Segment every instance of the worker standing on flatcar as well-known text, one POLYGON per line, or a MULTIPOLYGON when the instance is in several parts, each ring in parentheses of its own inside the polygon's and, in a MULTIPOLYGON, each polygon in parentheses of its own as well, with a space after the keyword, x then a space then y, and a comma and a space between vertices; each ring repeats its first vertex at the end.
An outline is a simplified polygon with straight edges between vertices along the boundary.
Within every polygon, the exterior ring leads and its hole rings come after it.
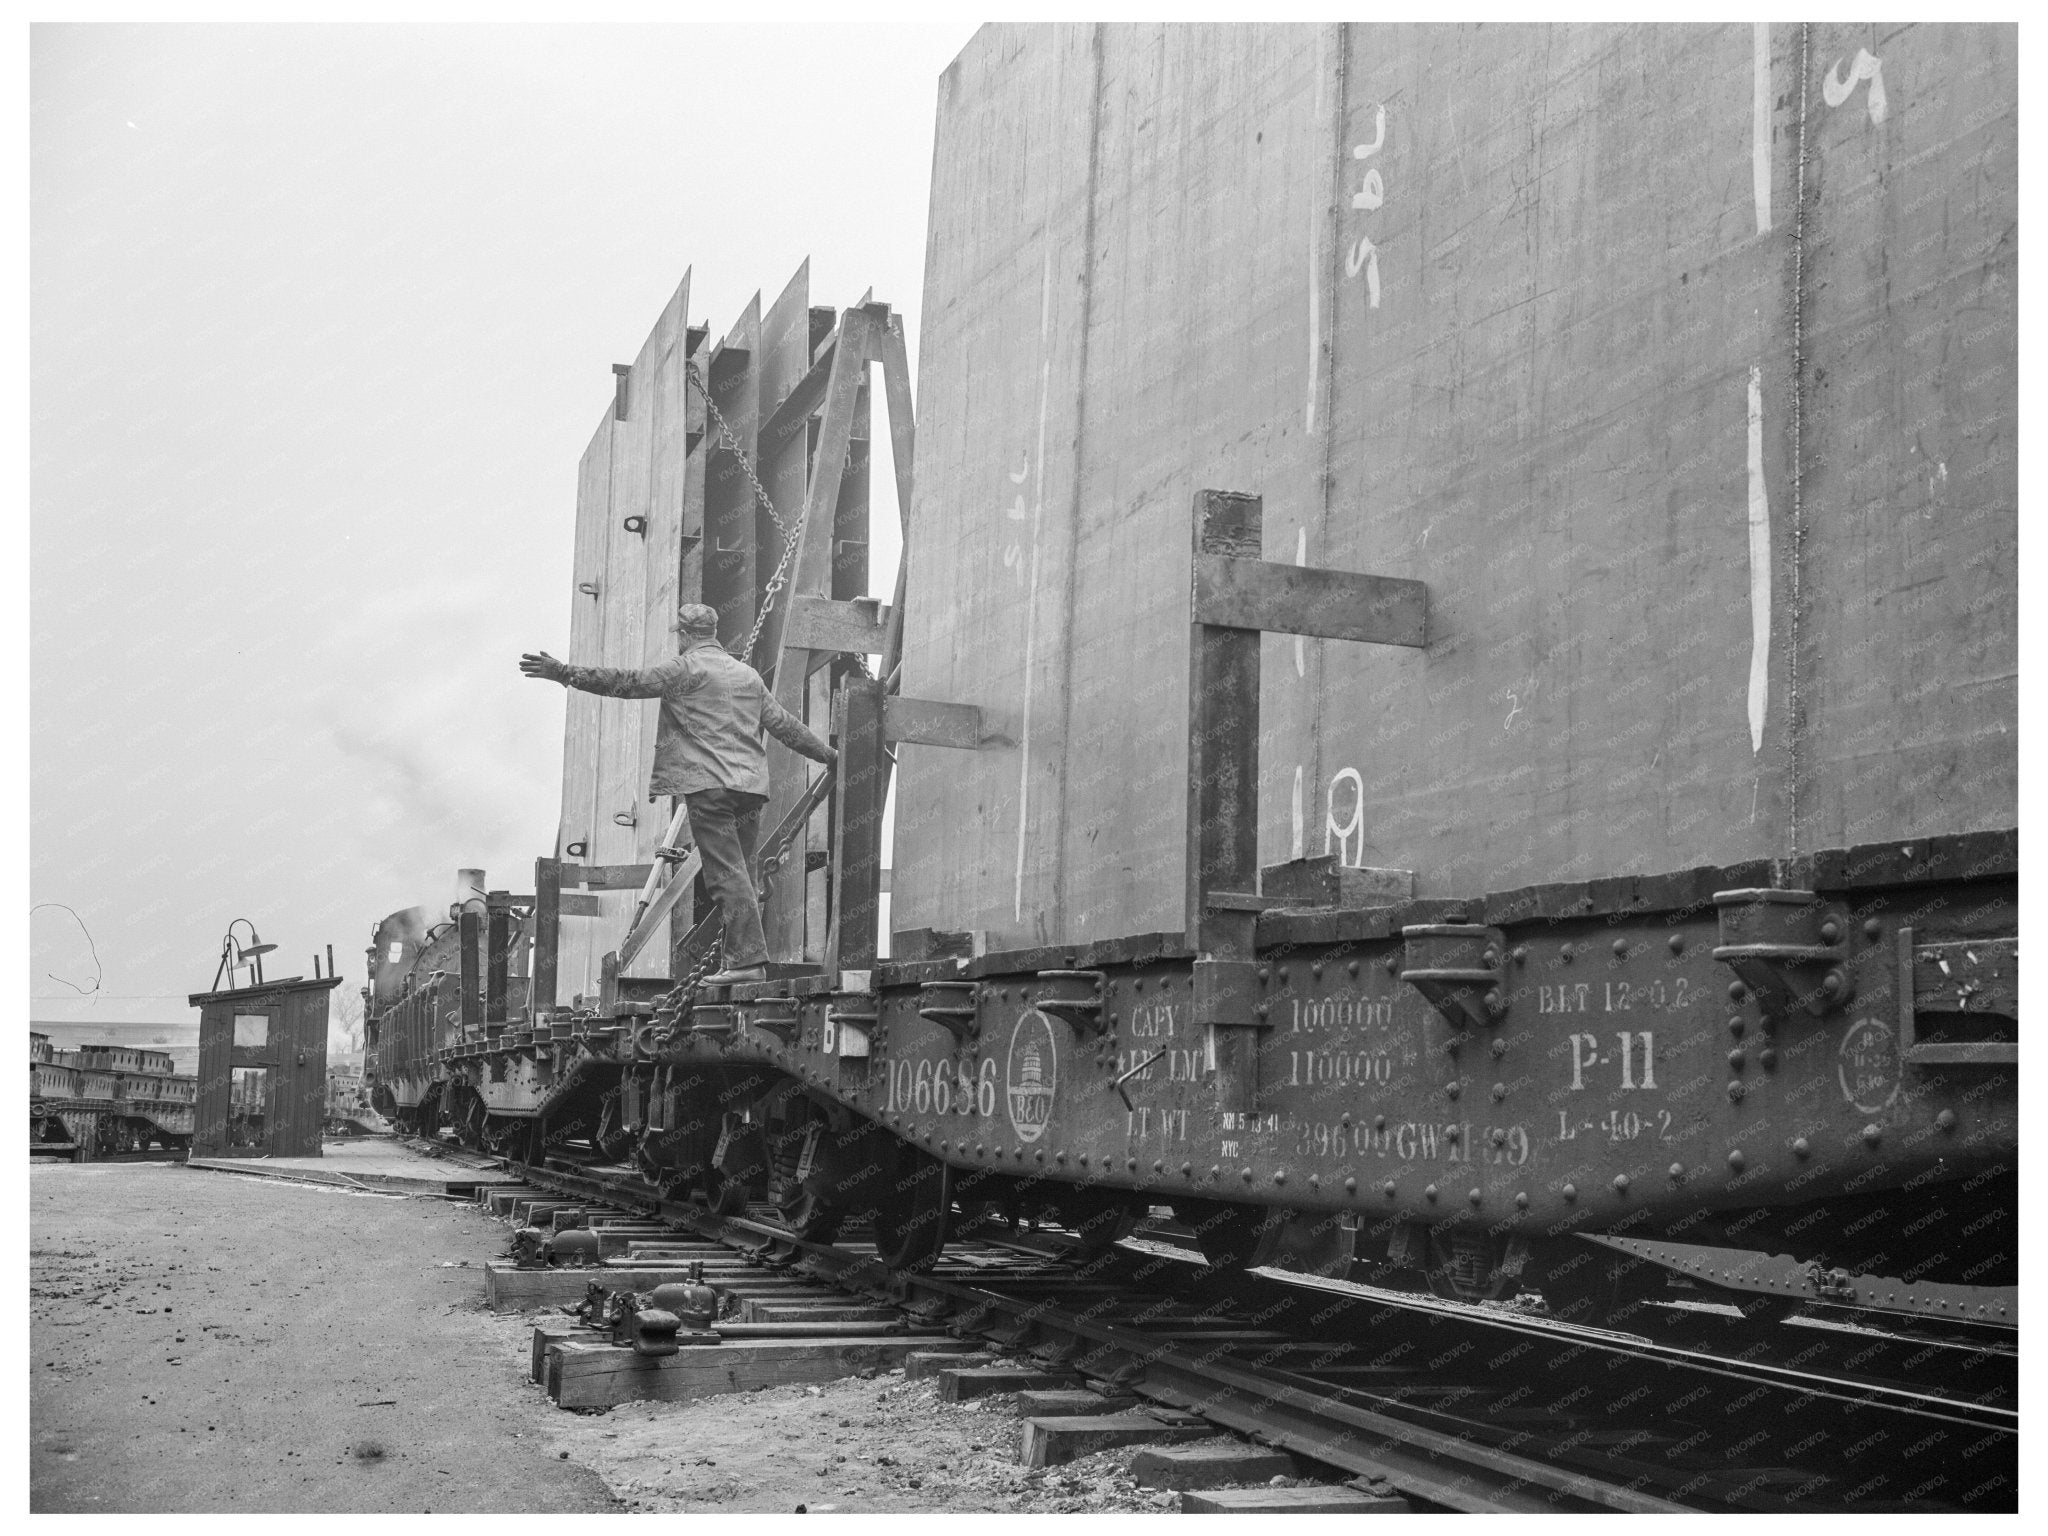
POLYGON ((519 666, 525 675, 608 697, 661 699, 649 795, 682 795, 707 882, 723 914, 723 970, 704 979, 707 986, 765 980, 767 953, 757 892, 750 871, 770 785, 763 729, 792 750, 820 763, 836 763, 837 753, 778 703, 756 671, 726 650, 717 639, 718 613, 707 604, 682 604, 672 628, 680 637, 681 653, 673 659, 645 670, 569 665, 545 653, 522 655, 519 666))

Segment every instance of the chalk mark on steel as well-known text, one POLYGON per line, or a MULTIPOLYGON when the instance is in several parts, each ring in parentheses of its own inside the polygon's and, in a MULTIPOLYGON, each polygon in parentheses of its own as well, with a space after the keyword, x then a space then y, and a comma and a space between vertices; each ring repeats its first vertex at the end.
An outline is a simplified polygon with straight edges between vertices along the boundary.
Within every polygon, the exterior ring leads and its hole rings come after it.
POLYGON ((1042 262, 1041 313, 1039 344, 1041 368, 1037 423, 1037 443, 1033 466, 1034 496, 1032 515, 1032 550, 1027 591, 1027 628, 1024 651, 1024 693, 1020 748, 1020 767, 1017 845, 1013 894, 1013 920, 1022 923, 1022 896, 1027 839, 1035 639, 1044 487, 1044 466, 1050 366, 1049 333, 1052 250, 1049 242, 1042 262))

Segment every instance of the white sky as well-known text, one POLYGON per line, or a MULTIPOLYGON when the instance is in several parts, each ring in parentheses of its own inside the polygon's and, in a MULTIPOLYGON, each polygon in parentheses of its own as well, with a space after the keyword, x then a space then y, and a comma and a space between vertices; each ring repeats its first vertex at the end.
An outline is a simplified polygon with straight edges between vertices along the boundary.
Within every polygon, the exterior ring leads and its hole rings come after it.
MULTIPOLYGON (((611 362, 630 360, 687 266, 694 268, 690 316, 722 335, 754 290, 771 299, 808 254, 814 303, 846 305, 868 288, 905 312, 915 359, 937 78, 973 32, 964 23, 937 27, 38 27, 31 37, 31 902, 69 905, 89 929, 100 976, 77 923, 53 906, 31 913, 31 1018, 186 1020, 185 994, 208 986, 224 927, 245 915, 279 948, 268 974, 302 974, 327 943, 353 985, 373 922, 394 908, 445 901, 457 867, 481 865, 501 888, 530 889, 532 859, 552 846, 558 809, 563 693, 517 674, 522 649, 566 652, 576 460, 612 396, 611 362)), ((894 493, 877 415, 875 591, 891 591, 894 493)))

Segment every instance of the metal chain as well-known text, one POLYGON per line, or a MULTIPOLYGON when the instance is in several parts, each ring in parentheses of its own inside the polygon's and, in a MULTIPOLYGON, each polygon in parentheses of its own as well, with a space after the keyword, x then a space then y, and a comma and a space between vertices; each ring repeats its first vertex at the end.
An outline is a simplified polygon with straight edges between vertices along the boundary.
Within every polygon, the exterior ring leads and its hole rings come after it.
POLYGON ((744 650, 744 659, 751 663, 776 596, 787 582, 787 573, 801 536, 804 520, 800 514, 794 529, 785 523, 732 429, 716 405, 701 368, 693 360, 685 364, 687 379, 697 387, 715 427, 741 468, 758 502, 767 512, 784 539, 781 555, 766 587, 744 650))
MULTIPOLYGON (((687 379, 696 385, 714 425, 746 477, 757 501, 767 511, 777 530, 784 538, 783 548, 767 585, 746 645, 744 658, 751 663, 767 618, 778 594, 787 582, 789 569, 802 533, 804 519, 800 514, 796 528, 790 528, 781 516, 732 429, 715 404, 706 379, 697 363, 689 360, 685 365, 687 379)), ((865 658, 856 654, 851 660, 863 678, 873 679, 865 658)))

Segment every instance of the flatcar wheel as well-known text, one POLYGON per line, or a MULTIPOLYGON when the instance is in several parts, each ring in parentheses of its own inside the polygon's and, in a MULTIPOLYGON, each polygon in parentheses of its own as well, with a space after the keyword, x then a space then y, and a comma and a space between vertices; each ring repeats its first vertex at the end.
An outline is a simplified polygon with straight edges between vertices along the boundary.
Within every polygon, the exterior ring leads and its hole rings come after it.
POLYGON ((620 1095, 614 1090, 605 1094, 600 1111, 598 1129, 592 1140, 593 1147, 608 1164, 619 1164, 632 1158, 638 1141, 637 1137, 622 1125, 620 1113, 620 1095))
POLYGON ((1256 1268, 1268 1263, 1273 1256, 1288 1215, 1284 1208, 1215 1201, 1185 1201, 1175 1203, 1175 1216, 1192 1230, 1206 1262, 1216 1269, 1256 1268))
POLYGON ((704 1176, 707 1203, 712 1213, 722 1216, 739 1216, 745 1214, 749 1201, 749 1189, 744 1182, 730 1178, 713 1168, 704 1176))
POLYGON ((872 1222, 877 1257, 889 1268, 919 1272, 933 1266, 942 1251, 948 1234, 951 1199, 951 1170, 946 1164, 905 1144, 898 1144, 895 1159, 897 1177, 887 1183, 882 1198, 874 1203, 872 1222))
POLYGON ((844 1209, 807 1181, 804 1185, 789 1191, 777 1203, 778 1215, 790 1231, 803 1240, 818 1243, 829 1243, 836 1237, 845 1217, 844 1209))

